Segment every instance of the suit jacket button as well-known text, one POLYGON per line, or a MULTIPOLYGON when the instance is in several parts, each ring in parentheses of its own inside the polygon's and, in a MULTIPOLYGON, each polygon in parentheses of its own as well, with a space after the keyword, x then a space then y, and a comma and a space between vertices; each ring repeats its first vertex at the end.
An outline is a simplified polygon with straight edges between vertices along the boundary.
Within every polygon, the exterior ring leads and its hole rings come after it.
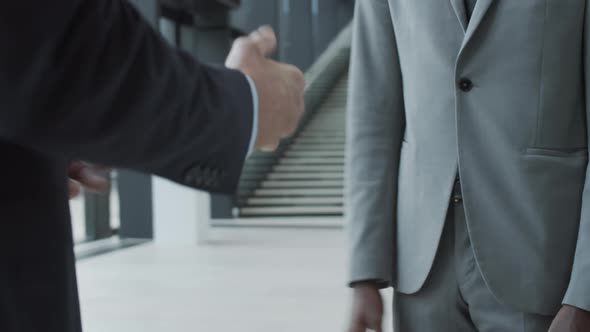
POLYGON ((466 78, 462 78, 459 82, 458 85, 459 89, 464 92, 468 92, 472 90, 474 85, 472 81, 466 78))

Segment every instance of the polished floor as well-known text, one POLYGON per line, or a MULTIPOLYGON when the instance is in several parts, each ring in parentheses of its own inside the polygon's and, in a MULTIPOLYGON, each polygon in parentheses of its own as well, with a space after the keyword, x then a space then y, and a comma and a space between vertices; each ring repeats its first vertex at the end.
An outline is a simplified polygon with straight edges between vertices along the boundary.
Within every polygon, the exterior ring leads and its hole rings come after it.
MULTIPOLYGON (((85 332, 170 332, 183 331, 298 332, 344 332, 349 308, 350 291, 346 287, 346 267, 345 232, 340 229, 276 229, 254 228, 213 228, 209 244, 201 247, 166 247, 148 244, 80 261, 78 265, 79 282, 85 332)), ((392 325, 387 321, 385 332, 392 325)), ((386 298, 391 300, 388 292, 386 298)))

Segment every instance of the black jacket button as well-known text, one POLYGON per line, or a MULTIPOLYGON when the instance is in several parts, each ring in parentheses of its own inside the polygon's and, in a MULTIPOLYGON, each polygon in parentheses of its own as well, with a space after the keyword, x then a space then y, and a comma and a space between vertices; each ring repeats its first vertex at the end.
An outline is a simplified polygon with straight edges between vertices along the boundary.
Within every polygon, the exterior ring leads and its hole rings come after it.
POLYGON ((459 89, 464 92, 468 92, 472 90, 474 86, 473 82, 470 80, 466 78, 464 78, 460 80, 458 84, 459 89))

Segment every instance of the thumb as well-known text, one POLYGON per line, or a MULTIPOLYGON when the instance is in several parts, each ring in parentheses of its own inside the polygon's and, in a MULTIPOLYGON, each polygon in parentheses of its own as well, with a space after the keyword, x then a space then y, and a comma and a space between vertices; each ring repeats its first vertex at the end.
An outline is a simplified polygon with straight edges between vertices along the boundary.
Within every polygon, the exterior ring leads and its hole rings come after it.
POLYGON ((263 56, 267 57, 273 54, 276 49, 277 45, 277 40, 276 35, 273 29, 269 26, 263 26, 250 34, 250 37, 253 41, 255 45, 263 56))

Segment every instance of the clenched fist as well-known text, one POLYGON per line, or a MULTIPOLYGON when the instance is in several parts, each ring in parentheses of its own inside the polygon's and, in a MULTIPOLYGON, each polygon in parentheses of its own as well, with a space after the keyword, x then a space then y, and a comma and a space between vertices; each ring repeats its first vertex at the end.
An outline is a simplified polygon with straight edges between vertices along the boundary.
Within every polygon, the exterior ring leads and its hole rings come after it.
POLYGON ((301 116, 304 110, 304 94, 305 82, 303 73, 294 66, 277 62, 267 58, 275 51, 277 42, 274 31, 269 27, 264 26, 258 29, 246 37, 242 37, 236 40, 225 63, 228 68, 240 70, 254 81, 259 98, 258 127, 255 148, 267 151, 276 149, 282 139, 292 134, 296 129, 301 116))

